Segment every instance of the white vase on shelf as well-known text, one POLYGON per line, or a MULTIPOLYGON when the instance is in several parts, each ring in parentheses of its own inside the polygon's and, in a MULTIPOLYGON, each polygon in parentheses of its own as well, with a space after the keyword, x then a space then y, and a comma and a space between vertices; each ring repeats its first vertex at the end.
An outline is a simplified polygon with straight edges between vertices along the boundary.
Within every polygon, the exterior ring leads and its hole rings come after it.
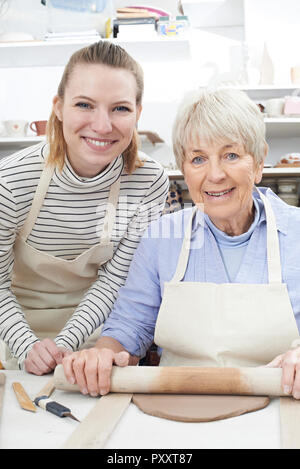
POLYGON ((274 84, 274 65, 269 53, 268 50, 266 43, 264 45, 262 60, 260 74, 260 83, 258 84, 265 85, 269 85, 274 84))

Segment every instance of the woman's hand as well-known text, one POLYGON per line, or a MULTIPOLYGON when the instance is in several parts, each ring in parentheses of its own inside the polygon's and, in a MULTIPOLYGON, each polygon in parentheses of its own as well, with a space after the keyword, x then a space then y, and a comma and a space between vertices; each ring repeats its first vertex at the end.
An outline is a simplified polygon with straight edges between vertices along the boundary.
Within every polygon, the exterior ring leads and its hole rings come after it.
POLYGON ((72 353, 72 354, 66 357, 62 361, 66 378, 72 384, 77 383, 81 392, 84 394, 90 394, 91 396, 104 395, 108 393, 110 389, 110 379, 113 365, 121 366, 123 367, 128 365, 131 357, 127 351, 114 351, 109 348, 96 348, 96 347, 72 353))
POLYGON ((269 367, 277 367, 282 368, 282 388, 284 393, 288 395, 292 395, 296 399, 300 399, 300 347, 296 348, 278 356, 267 365, 269 367))
POLYGON ((71 351, 61 347, 58 347, 54 341, 48 338, 45 339, 34 344, 32 348, 28 353, 26 358, 24 362, 25 371, 37 375, 41 375, 49 373, 54 370, 57 365, 62 363, 63 357, 68 355, 72 353, 71 351))

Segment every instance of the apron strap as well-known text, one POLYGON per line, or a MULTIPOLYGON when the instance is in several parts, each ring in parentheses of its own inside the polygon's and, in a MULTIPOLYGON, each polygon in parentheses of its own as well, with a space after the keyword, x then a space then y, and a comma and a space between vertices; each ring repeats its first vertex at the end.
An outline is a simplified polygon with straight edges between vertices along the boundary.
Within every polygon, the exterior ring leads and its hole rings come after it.
MULTIPOLYGON (((282 283, 280 252, 278 235, 275 216, 269 200, 255 187, 259 194, 264 204, 266 215, 267 237, 267 252, 268 274, 269 284, 282 283)), ((185 231, 184 237, 175 273, 170 283, 176 283, 182 281, 185 274, 189 258, 192 229, 192 223, 197 210, 197 205, 193 209, 192 213, 185 231)))
POLYGON ((267 251, 268 273, 269 283, 282 283, 282 276, 281 265, 280 252, 279 241, 276 222, 275 216, 273 210, 269 201, 261 191, 256 187, 257 192, 259 193, 260 197, 264 204, 266 216, 267 236, 267 251))
POLYGON ((23 226, 22 227, 19 232, 19 235, 26 241, 34 225, 40 211, 41 206, 44 199, 48 190, 49 185, 52 178, 55 167, 54 165, 44 165, 44 167, 37 187, 31 207, 31 208, 23 226))
POLYGON ((116 210, 119 196, 120 186, 120 177, 111 185, 108 201, 106 212, 103 223, 103 227, 101 235, 101 239, 100 243, 103 244, 109 242, 111 239, 113 229, 116 215, 116 210))
POLYGON ((190 247, 192 230, 192 226, 193 220, 197 211, 197 205, 192 209, 192 213, 189 220, 186 228, 182 245, 176 270, 174 275, 170 283, 175 283, 180 282, 183 278, 185 274, 190 252, 190 247))

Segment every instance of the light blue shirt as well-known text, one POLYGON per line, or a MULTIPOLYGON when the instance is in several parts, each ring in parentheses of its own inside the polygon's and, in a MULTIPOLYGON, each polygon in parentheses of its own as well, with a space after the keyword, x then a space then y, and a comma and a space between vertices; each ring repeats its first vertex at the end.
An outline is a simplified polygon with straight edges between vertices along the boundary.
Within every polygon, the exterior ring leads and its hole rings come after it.
MULTIPOLYGON (((189 208, 164 216, 149 225, 134 255, 125 286, 121 288, 113 309, 103 328, 102 335, 115 338, 133 355, 144 356, 153 341, 156 320, 160 306, 164 289, 164 283, 170 281, 175 272, 185 229, 193 209, 189 208)), ((271 204, 275 215, 279 237, 283 282, 287 284, 288 292, 299 330, 300 328, 300 208, 287 205, 269 189, 261 188, 271 204)), ((226 283, 230 281, 216 238, 202 213, 198 211, 192 226, 191 249, 187 268, 183 281, 226 283)), ((268 275, 266 251, 266 221, 264 208, 256 190, 252 195, 259 208, 257 217, 250 228, 251 234, 246 244, 234 281, 236 283, 248 283, 261 284, 268 283, 268 275)), ((182 311, 182 322, 188 320, 182 311)), ((194 301, 201 301, 200 297, 194 301)))
POLYGON ((250 238, 259 220, 260 212, 263 208, 263 202, 254 199, 255 216, 252 224, 247 232, 237 236, 230 236, 220 230, 215 226, 207 215, 205 215, 205 221, 215 238, 219 248, 229 281, 234 282, 239 269, 250 238))

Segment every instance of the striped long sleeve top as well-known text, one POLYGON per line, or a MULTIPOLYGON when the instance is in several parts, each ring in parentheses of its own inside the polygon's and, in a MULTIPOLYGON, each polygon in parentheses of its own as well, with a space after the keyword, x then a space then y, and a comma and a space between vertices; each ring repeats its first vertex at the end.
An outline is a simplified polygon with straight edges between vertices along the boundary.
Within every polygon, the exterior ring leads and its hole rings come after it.
MULTIPOLYGON (((70 319, 54 341, 59 345, 74 350, 78 349, 84 342, 105 320, 109 315, 121 286, 124 285, 134 252, 144 231, 150 222, 158 218, 163 210, 168 188, 168 178, 161 165, 141 152, 140 156, 144 163, 131 174, 126 173, 122 154, 101 173, 94 178, 81 178, 75 173, 67 159, 61 172, 56 168, 42 207, 32 230, 26 242, 36 249, 67 260, 72 260, 91 247, 99 242, 99 235, 102 229, 110 187, 120 176, 120 191, 112 240, 115 249, 112 259, 99 268, 97 279, 87 292, 70 319)), ((0 160, 0 337, 9 347, 21 366, 28 352, 38 339, 31 330, 16 298, 11 289, 11 280, 14 262, 13 248, 16 235, 27 218, 42 171, 42 165, 47 154, 47 144, 43 143, 25 149, 0 160)))

